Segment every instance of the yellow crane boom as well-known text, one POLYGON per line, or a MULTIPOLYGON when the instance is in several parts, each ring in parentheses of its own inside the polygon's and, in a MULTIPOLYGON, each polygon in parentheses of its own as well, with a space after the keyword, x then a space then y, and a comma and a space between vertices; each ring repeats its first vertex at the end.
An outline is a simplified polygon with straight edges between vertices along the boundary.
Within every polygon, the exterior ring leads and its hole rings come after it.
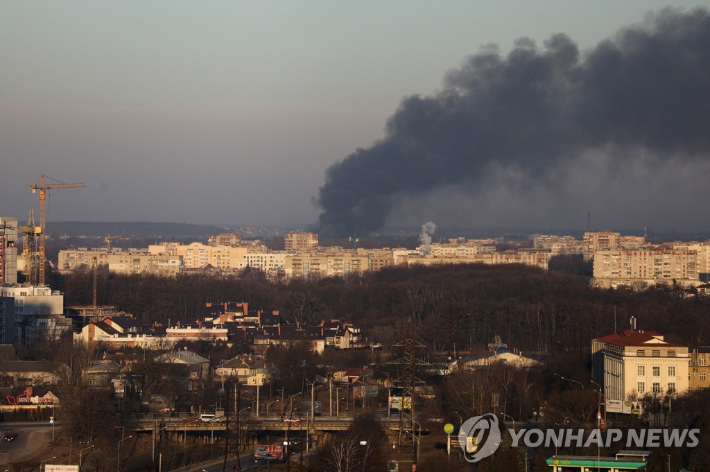
POLYGON ((40 184, 33 184, 28 187, 36 194, 39 189, 40 213, 40 223, 41 233, 39 236, 39 259, 38 263, 39 267, 39 279, 38 283, 40 286, 45 284, 45 268, 46 228, 46 199, 50 189, 71 188, 87 187, 82 183, 63 183, 50 178, 59 183, 53 183, 47 184, 45 180, 47 176, 42 173, 40 184))

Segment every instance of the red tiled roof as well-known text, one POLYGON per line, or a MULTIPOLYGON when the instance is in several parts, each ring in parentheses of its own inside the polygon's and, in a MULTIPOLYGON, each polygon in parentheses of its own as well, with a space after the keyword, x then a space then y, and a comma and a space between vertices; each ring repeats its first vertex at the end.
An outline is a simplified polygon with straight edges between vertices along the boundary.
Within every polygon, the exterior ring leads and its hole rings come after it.
POLYGON ((658 338, 663 336, 659 333, 654 331, 636 331, 627 330, 598 338, 597 340, 604 343, 614 344, 620 346, 637 346, 650 347, 654 346, 663 347, 684 347, 684 346, 659 339, 658 338))

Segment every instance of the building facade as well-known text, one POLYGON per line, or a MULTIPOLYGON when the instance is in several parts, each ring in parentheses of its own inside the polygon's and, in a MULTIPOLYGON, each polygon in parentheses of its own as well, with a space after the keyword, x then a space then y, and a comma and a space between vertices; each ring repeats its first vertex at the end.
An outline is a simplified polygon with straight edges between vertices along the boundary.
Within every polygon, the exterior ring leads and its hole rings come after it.
POLYGON ((594 259, 596 251, 604 250, 615 250, 621 248, 621 237, 620 233, 609 231, 599 231, 597 232, 585 232, 583 238, 584 261, 588 261, 594 259))
MULTIPOLYGON (((26 343, 26 327, 28 332, 35 333, 45 322, 53 317, 63 317, 64 299, 63 294, 48 287, 24 286, 17 285, 10 287, 0 287, 0 296, 14 298, 14 336, 15 342, 26 343)), ((46 322, 53 326, 63 326, 61 322, 46 322)))
POLYGON ((671 249, 654 249, 626 250, 602 250, 595 253, 593 271, 594 285, 606 288, 621 286, 643 286, 661 284, 677 284, 681 286, 696 286, 700 284, 697 269, 697 253, 693 250, 671 249))
POLYGON ((289 233, 284 236, 284 247, 287 252, 302 251, 310 251, 318 248, 318 234, 312 233, 289 233))
POLYGON ((689 363, 690 359, 688 347, 666 341, 663 336, 656 332, 628 330, 592 340, 593 378, 602 386, 606 400, 622 401, 641 398, 646 395, 659 395, 683 393, 689 390, 689 363))
POLYGON ((689 381, 691 390, 701 390, 710 387, 710 346, 701 346, 692 350, 690 364, 689 365, 690 375, 689 381))
POLYGON ((17 284, 17 262, 18 254, 17 250, 18 240, 18 224, 16 218, 10 218, 0 217, 0 285, 7 284, 17 284))

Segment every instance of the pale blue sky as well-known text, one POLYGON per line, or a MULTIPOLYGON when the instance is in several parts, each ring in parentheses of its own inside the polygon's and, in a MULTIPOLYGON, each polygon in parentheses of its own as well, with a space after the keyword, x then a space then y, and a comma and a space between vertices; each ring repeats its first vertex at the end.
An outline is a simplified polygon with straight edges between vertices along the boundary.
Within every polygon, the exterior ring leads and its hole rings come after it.
MULTIPOLYGON (((0 5, 0 215, 25 218, 30 207, 38 204, 28 188, 43 173, 64 181, 87 183, 87 189, 54 191, 51 198, 50 220, 85 220, 104 221, 147 220, 240 225, 304 225, 315 220, 319 212, 311 203, 330 164, 382 137, 385 123, 405 95, 436 93, 445 73, 488 42, 508 50, 517 37, 529 37, 539 42, 561 31, 587 49, 624 26, 642 20, 646 12, 667 5, 660 1, 426 1, 332 2, 322 1, 58 1, 4 0, 0 5)), ((674 6, 688 8, 709 2, 675 1, 674 6)), ((411 215, 412 222, 426 221, 432 215, 411 215)))

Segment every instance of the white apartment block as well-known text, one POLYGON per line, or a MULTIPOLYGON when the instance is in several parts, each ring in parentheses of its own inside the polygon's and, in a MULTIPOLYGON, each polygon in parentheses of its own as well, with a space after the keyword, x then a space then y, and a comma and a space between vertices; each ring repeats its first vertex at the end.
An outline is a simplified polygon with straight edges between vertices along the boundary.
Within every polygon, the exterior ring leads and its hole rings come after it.
POLYGON ((540 235, 533 235, 533 247, 536 249, 549 249, 552 256, 561 255, 579 255, 584 254, 584 246, 582 241, 576 239, 572 236, 540 235))
POLYGON ((53 291, 47 286, 40 287, 34 286, 11 286, 0 287, 0 297, 14 297, 14 337, 15 341, 24 342, 26 333, 24 331, 24 327, 34 325, 32 320, 41 318, 46 320, 51 318, 63 316, 64 306, 64 301, 63 294, 57 291, 53 291))
POLYGON ((595 252, 603 250, 612 250, 621 248, 621 236, 619 232, 605 231, 600 231, 596 232, 585 232, 583 238, 584 260, 587 261, 592 260, 595 256, 595 252))
POLYGON ((171 243, 160 245, 154 245, 149 247, 149 251, 153 254, 165 254, 181 256, 185 269, 201 269, 209 265, 219 270, 232 271, 244 269, 247 265, 246 254, 252 251, 257 251, 262 247, 221 245, 205 245, 198 242, 185 245, 171 243))
POLYGON ((684 287, 690 287, 699 285, 697 266, 697 253, 693 250, 656 249, 622 250, 603 250, 595 252, 593 274, 594 278, 592 282, 595 286, 606 288, 614 288, 620 286, 628 286, 642 288, 649 285, 664 284, 670 285, 674 283, 684 287))
POLYGON ((289 233, 284 236, 284 242, 285 250, 289 252, 300 251, 308 251, 318 249, 318 234, 314 233, 289 233))
POLYGON ((663 395, 670 393, 685 393, 689 388, 689 347, 665 341, 663 336, 656 332, 628 330, 592 340, 592 349, 593 374, 595 381, 602 386, 606 400, 618 400, 622 401, 639 398, 649 394, 663 395))
POLYGON ((457 240, 453 240, 453 242, 445 243, 433 243, 426 247, 422 245, 418 246, 416 249, 419 253, 423 254, 428 251, 428 253, 435 256, 452 257, 465 257, 474 256, 480 254, 489 254, 495 252, 495 245, 483 244, 479 244, 473 241, 467 241, 462 243, 457 240))
POLYGON ((698 277, 701 282, 710 282, 710 241, 703 242, 681 243, 673 243, 671 248, 679 250, 694 251, 696 252, 696 266, 698 277))
POLYGON ((260 270, 268 274, 269 273, 275 271, 284 270, 286 265, 286 259, 289 254, 284 251, 271 252, 261 251, 249 251, 244 257, 247 266, 260 270))
POLYGON ((347 277, 351 275, 359 275, 365 273, 369 268, 369 256, 356 254, 349 251, 343 251, 339 253, 327 253, 315 252, 301 253, 293 255, 290 254, 285 257, 285 272, 287 277, 320 279, 326 277, 347 277))
POLYGON ((175 276, 182 273, 183 267, 182 258, 179 256, 159 255, 155 255, 144 253, 121 252, 116 254, 112 254, 108 256, 109 271, 120 274, 149 274, 161 276, 175 276))
MULTIPOLYGON (((105 248, 75 248, 77 249, 60 250, 58 257, 58 269, 60 273, 69 273, 80 267, 84 266, 89 268, 93 267, 95 258, 97 265, 108 265, 108 255, 105 248)), ((120 251, 112 250, 112 254, 120 251)))
POLYGON ((422 255, 420 254, 410 254, 406 256, 406 264, 411 265, 436 265, 459 264, 475 264, 475 263, 492 265, 495 264, 520 264, 532 266, 547 270, 551 256, 550 250, 521 249, 516 251, 510 251, 487 253, 479 253, 461 257, 449 255, 447 256, 437 256, 433 254, 422 255))

